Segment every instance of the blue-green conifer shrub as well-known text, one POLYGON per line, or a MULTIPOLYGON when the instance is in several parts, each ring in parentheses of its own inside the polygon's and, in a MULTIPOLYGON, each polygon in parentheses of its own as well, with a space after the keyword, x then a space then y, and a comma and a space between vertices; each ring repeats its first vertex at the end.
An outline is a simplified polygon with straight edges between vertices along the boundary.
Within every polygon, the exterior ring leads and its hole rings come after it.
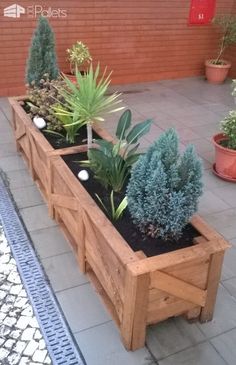
POLYGON ((193 145, 188 145, 184 153, 180 156, 178 136, 174 129, 169 129, 160 136, 159 139, 152 144, 145 154, 141 156, 131 171, 131 177, 127 188, 128 208, 134 223, 139 227, 142 232, 153 237, 160 237, 164 239, 178 239, 181 235, 184 228, 188 223, 193 215, 197 210, 198 200, 202 193, 202 169, 201 162, 197 156, 193 145))
POLYGON ((26 80, 29 85, 33 82, 35 85, 39 85, 40 81, 46 73, 48 76, 49 80, 55 79, 58 77, 59 73, 56 56, 55 47, 54 33, 48 21, 45 17, 41 16, 38 21, 38 24, 33 36, 29 53, 26 70, 26 80))

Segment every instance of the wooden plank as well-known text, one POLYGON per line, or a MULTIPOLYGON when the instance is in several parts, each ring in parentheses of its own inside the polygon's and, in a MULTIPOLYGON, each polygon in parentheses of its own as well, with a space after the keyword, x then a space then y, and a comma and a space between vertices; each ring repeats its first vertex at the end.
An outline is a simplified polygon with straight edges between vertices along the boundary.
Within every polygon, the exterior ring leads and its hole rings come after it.
POLYGON ((137 257, 141 259, 148 257, 144 254, 144 252, 140 250, 141 251, 137 251, 135 252, 137 257))
POLYGON ((183 281, 170 275, 160 271, 157 271, 153 273, 152 272, 151 277, 150 288, 155 288, 160 289, 172 295, 185 300, 192 303, 196 305, 204 306, 206 299, 206 292, 193 285, 183 281))
POLYGON ((143 273, 152 272, 157 270, 161 270, 175 265, 179 265, 183 264, 187 262, 191 263, 197 262, 203 260, 207 258, 212 254, 216 252, 220 252, 225 250, 230 245, 226 245, 224 241, 218 240, 208 241, 207 245, 204 243, 192 246, 187 248, 181 249, 157 256, 151 257, 141 260, 134 262, 129 263, 129 268, 133 273, 135 275, 139 275, 143 273))
POLYGON ((148 288, 150 279, 148 274, 144 274, 139 276, 133 276, 131 272, 127 269, 125 282, 126 284, 125 291, 124 308, 124 312, 123 319, 121 325, 121 334, 123 343, 127 350, 134 350, 144 346, 145 340, 146 331, 147 315, 148 293, 148 288))
POLYGON ((223 238, 217 231, 207 224, 207 222, 202 219, 199 215, 194 215, 192 219, 191 218, 191 223, 195 229, 197 229, 203 237, 204 236, 207 240, 211 240, 220 239, 227 245, 228 245, 227 240, 226 242, 223 238))
POLYGON ((51 157, 52 156, 61 156, 65 155, 78 153, 82 152, 86 152, 87 150, 87 146, 85 145, 75 146, 59 149, 50 152, 51 157))
POLYGON ((86 270, 86 258, 85 239, 86 241, 85 232, 84 219, 84 215, 83 211, 81 207, 78 207, 77 222, 77 235, 78 239, 77 254, 77 258, 81 272, 85 274, 86 270))
POLYGON ((201 311, 201 307, 196 307, 192 309, 187 311, 184 315, 185 318, 188 322, 193 323, 199 320, 200 315, 201 311))
POLYGON ((201 236, 197 236, 199 237, 195 237, 193 240, 194 244, 196 244, 207 243, 208 241, 205 237, 201 236))
POLYGON ((66 196, 58 194, 52 193, 51 195, 51 199, 53 204, 60 207, 65 208, 76 211, 78 211, 78 204, 77 199, 73 198, 75 197, 66 196))
POLYGON ((208 276, 206 288, 207 293, 205 306, 202 309, 200 317, 200 321, 203 322, 209 321, 212 319, 213 315, 216 298, 219 283, 220 279, 223 261, 224 256, 224 252, 218 252, 214 254, 212 254, 209 266, 208 276))

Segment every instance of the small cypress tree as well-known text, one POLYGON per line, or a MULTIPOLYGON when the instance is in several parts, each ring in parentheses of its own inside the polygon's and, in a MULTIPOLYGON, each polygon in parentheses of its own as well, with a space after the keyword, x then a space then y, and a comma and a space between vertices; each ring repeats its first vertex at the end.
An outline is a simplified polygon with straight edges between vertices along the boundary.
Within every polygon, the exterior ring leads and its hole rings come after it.
POLYGON ((202 170, 201 163, 192 145, 188 146, 182 156, 178 152, 178 137, 175 129, 169 129, 160 136, 158 140, 151 145, 146 154, 142 155, 134 166, 131 172, 131 177, 127 188, 128 208, 135 224, 138 225, 142 232, 153 237, 161 237, 165 239, 175 238, 176 239, 180 237, 183 230, 189 221, 191 217, 197 210, 198 200, 202 193, 202 170))
POLYGON ((26 80, 29 85, 33 82, 38 85, 41 78, 42 80, 43 75, 48 74, 49 79, 57 79, 59 72, 57 64, 55 49, 55 45, 54 34, 52 29, 48 21, 44 16, 40 16, 37 27, 34 33, 32 40, 27 63, 26 74, 26 80))

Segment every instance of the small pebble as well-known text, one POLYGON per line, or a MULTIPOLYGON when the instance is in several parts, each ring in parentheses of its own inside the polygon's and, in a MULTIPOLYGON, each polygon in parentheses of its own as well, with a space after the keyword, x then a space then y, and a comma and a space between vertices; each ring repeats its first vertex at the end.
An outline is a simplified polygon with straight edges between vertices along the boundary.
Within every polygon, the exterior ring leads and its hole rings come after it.
POLYGON ((81 181, 87 181, 89 178, 89 172, 88 174, 87 170, 81 170, 80 172, 79 170, 78 177, 81 181))

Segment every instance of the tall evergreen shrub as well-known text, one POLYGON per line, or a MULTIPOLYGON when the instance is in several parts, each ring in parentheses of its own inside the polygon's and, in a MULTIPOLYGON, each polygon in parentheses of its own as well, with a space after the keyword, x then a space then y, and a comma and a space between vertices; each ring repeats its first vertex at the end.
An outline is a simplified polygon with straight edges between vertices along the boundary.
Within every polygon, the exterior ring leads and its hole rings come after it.
POLYGON ((52 29, 47 19, 41 16, 38 21, 38 24, 33 36, 29 53, 26 70, 26 80, 29 85, 33 82, 38 85, 44 74, 48 74, 49 79, 57 79, 59 72, 57 64, 55 49, 55 45, 54 34, 52 29))
POLYGON ((146 154, 142 155, 134 166, 131 172, 131 177, 127 188, 128 208, 135 224, 138 225, 142 232, 153 237, 161 237, 165 239, 175 238, 176 239, 180 237, 183 230, 189 221, 191 217, 197 210, 198 200, 202 193, 202 170, 201 163, 195 152, 194 147, 190 144, 182 155, 179 154, 178 137, 175 129, 170 129, 161 135, 157 141, 149 148, 146 154))

